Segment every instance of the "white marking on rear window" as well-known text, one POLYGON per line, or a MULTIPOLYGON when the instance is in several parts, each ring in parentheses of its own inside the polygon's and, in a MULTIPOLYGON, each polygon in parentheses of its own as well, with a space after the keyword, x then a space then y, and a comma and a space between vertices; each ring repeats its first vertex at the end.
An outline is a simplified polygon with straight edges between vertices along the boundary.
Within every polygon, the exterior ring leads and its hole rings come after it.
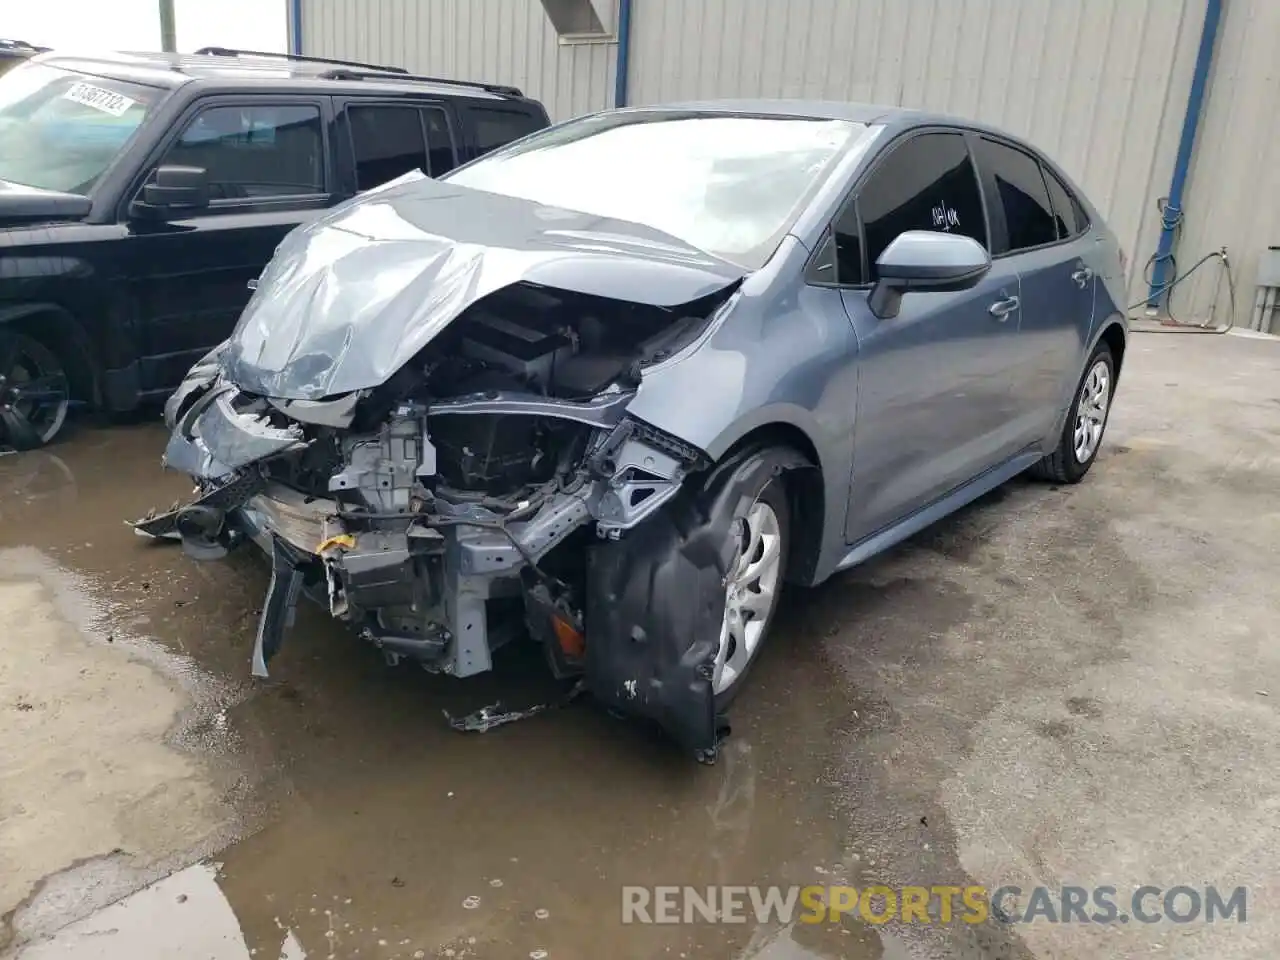
POLYGON ((119 93, 84 82, 76 82, 63 94, 63 98, 95 109, 115 117, 121 117, 136 101, 119 93))

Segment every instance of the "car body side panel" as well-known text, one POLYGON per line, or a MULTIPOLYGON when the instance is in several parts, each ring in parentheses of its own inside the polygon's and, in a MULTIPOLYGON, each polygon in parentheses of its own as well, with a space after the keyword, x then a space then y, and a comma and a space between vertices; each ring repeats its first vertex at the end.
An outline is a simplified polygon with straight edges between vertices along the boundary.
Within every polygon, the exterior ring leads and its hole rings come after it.
POLYGON ((1027 444, 1050 438, 1065 406, 1069 406, 1093 326, 1096 281, 1085 260, 1095 241, 1087 234, 1073 240, 1015 254, 1007 259, 1016 264, 1023 281, 1016 361, 1009 369, 1010 387, 1016 401, 1016 422, 1012 427, 1027 444))
POLYGON ((1019 275, 1009 262, 999 262, 969 291, 906 293, 898 316, 885 320, 872 315, 865 290, 844 290, 844 302, 860 341, 859 418, 855 437, 850 504, 845 534, 851 544, 870 536, 951 491, 1027 444, 1011 430, 1017 414, 1009 383, 1018 348, 1017 309, 997 317, 990 312, 991 306, 1019 296, 1019 275))
POLYGON ((647 370, 629 413, 693 445, 717 460, 754 429, 780 423, 798 428, 813 443, 825 481, 823 555, 832 564, 843 554, 843 521, 847 501, 857 397, 857 340, 841 305, 838 290, 804 285, 801 277, 808 252, 795 238, 787 238, 776 256, 762 270, 747 278, 703 339, 665 363, 647 370))

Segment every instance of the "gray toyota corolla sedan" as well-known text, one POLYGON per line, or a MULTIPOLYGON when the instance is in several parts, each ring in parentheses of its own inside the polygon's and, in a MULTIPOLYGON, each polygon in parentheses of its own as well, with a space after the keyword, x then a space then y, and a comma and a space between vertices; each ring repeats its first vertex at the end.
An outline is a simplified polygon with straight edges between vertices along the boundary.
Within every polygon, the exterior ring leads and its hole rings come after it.
POLYGON ((179 539, 200 560, 253 540, 269 555, 272 571, 252 656, 253 672, 263 676, 305 594, 389 655, 461 677, 490 669, 492 653, 507 642, 541 644, 550 668, 625 713, 655 720, 704 761, 714 758, 726 710, 767 638, 783 581, 812 585, 885 549, 1026 469, 1063 484, 1082 480, 1096 457, 1126 348, 1122 250, 1093 207, 1053 162, 1011 136, 960 120, 888 108, 812 102, 716 102, 605 112, 546 129, 434 180, 413 175, 359 196, 288 235, 266 270, 232 337, 195 367, 165 410, 173 431, 164 460, 197 480, 193 502, 135 524, 142 534, 179 539))

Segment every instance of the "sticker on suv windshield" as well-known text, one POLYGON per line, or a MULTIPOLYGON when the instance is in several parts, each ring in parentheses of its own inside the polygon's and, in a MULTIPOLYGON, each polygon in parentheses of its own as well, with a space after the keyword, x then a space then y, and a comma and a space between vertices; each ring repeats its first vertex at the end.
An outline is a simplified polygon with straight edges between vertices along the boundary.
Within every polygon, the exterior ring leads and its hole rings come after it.
POLYGON ((117 117, 122 116, 136 101, 119 93, 84 82, 76 82, 63 94, 63 98, 117 117))

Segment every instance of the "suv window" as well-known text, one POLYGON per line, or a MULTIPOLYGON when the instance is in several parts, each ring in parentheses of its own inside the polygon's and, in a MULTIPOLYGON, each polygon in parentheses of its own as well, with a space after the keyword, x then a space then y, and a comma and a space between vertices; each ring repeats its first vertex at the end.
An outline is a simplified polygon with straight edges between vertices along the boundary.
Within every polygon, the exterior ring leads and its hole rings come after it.
POLYGON ((538 118, 526 112, 499 109, 484 107, 467 107, 474 134, 477 149, 480 154, 489 152, 543 128, 545 124, 538 118))
POLYGON ((1078 200, 1054 173, 1046 167, 1042 167, 1052 203, 1059 239, 1072 237, 1084 231, 1088 224, 1088 218, 1078 200))
POLYGON ((289 105, 215 106, 204 109, 193 119, 159 164, 202 167, 207 171, 211 199, 253 199, 324 194, 324 155, 320 111, 316 105, 294 104, 289 105))
POLYGON ((1058 236, 1053 210, 1039 162, 1031 155, 1002 143, 980 138, 977 143, 978 162, 995 186, 996 197, 1003 212, 1007 230, 1007 243, 1000 249, 993 249, 992 253, 997 254, 1035 247, 1054 242, 1058 236))
POLYGON ((876 278, 875 262, 886 246, 904 230, 927 230, 961 233, 987 246, 987 229, 976 173, 962 133, 929 133, 913 137, 892 150, 859 188, 855 204, 849 204, 834 224, 837 282, 844 284, 868 283, 876 278))
POLYGON ((348 110, 355 159, 358 190, 367 190, 416 169, 432 176, 438 176, 454 166, 454 151, 447 118, 442 108, 403 105, 372 105, 352 104, 348 110))

